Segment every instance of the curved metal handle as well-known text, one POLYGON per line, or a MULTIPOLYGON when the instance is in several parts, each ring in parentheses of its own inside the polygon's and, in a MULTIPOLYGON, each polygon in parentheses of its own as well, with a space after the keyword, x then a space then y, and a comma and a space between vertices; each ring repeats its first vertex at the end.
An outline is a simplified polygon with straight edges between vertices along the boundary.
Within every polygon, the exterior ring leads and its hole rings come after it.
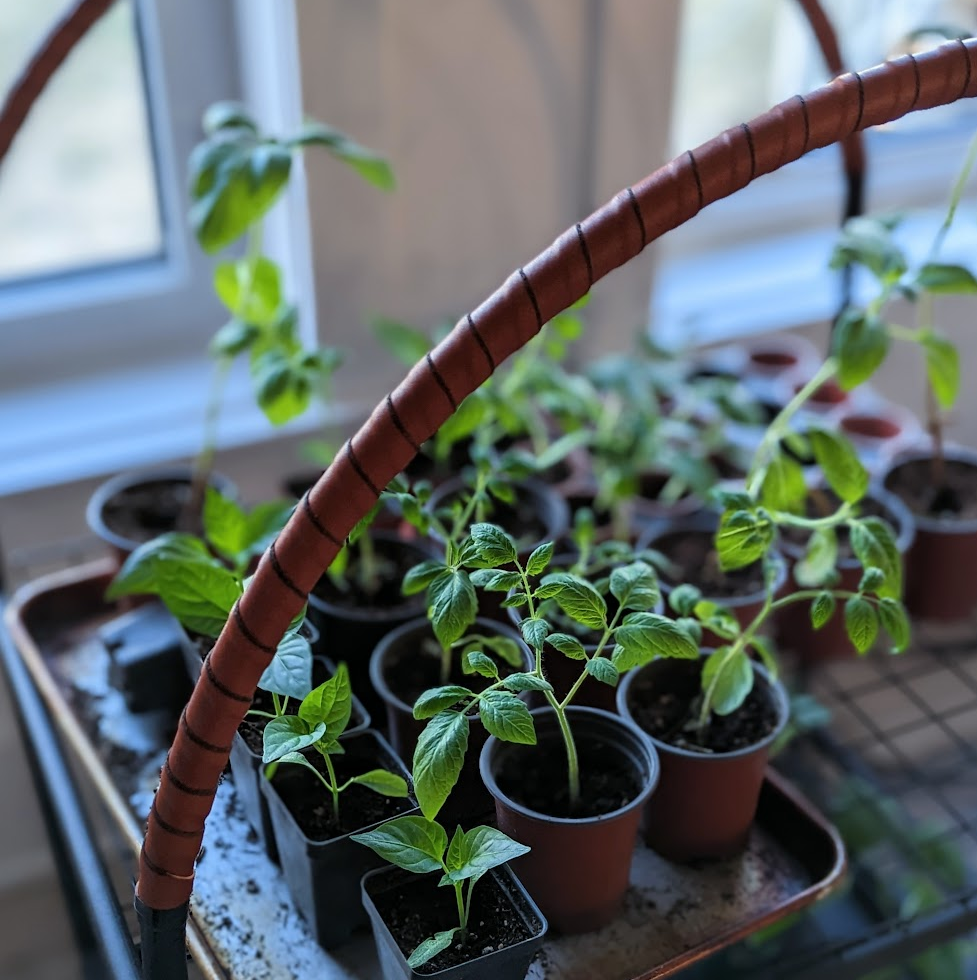
POLYGON ((174 739, 148 821, 137 888, 140 901, 153 910, 177 909, 190 898, 196 855, 233 735, 248 708, 259 678, 289 624, 357 521, 366 514, 388 482, 405 468, 419 448, 500 363, 534 336, 545 322, 583 296, 597 280, 638 254, 648 243, 696 215, 702 208, 814 149, 842 140, 857 130, 894 120, 913 110, 933 107, 977 94, 977 42, 955 41, 916 57, 908 55, 862 73, 845 75, 805 97, 793 97, 749 123, 733 128, 666 165, 569 230, 529 264, 513 273, 496 293, 458 323, 450 335, 412 369, 402 383, 382 401, 302 501, 279 536, 263 556, 251 585, 237 604, 205 665, 174 739))

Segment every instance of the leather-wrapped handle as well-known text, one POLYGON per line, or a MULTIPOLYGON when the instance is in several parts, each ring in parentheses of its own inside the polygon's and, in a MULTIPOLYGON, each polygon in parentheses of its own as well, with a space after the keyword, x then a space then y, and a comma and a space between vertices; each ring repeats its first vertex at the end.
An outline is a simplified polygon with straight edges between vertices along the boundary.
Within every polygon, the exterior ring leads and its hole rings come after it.
POLYGON ((899 118, 912 110, 934 107, 977 94, 977 40, 952 42, 918 56, 907 55, 862 73, 848 74, 806 96, 793 97, 749 123, 738 126, 672 161, 560 236, 548 249, 515 273, 409 372, 405 380, 381 402, 301 502, 273 545, 268 548, 246 593, 239 600, 207 660, 173 741, 149 818, 136 889, 141 903, 155 910, 176 909, 190 898, 197 850, 234 734, 248 708, 259 678, 286 629, 358 520, 366 514, 388 482, 405 468, 421 446, 469 395, 510 355, 532 338, 545 322, 587 293, 596 281, 637 255, 647 244, 696 215, 704 207, 812 150, 846 139, 853 132, 899 118))

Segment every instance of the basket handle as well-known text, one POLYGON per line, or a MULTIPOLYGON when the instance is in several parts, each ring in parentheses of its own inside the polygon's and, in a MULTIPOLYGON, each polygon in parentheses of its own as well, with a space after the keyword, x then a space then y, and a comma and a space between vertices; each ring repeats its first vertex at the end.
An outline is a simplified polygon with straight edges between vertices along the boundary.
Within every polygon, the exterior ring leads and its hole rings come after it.
POLYGON ((136 888, 138 903, 151 910, 178 910, 188 902, 203 831, 234 734, 250 704, 257 682, 287 627, 357 521, 366 514, 388 482, 401 471, 467 395, 484 382, 499 364, 533 337, 547 321, 588 292, 595 282, 636 255, 650 242, 696 215, 702 208, 812 150, 841 140, 858 130, 894 120, 913 110, 929 108, 977 94, 977 40, 951 42, 918 56, 907 55, 864 72, 845 75, 805 96, 791 98, 748 124, 735 127, 669 163, 560 236, 549 248, 510 276, 500 288, 456 327, 378 406, 296 508, 280 535, 263 555, 250 586, 233 609, 183 713, 148 820, 136 888))

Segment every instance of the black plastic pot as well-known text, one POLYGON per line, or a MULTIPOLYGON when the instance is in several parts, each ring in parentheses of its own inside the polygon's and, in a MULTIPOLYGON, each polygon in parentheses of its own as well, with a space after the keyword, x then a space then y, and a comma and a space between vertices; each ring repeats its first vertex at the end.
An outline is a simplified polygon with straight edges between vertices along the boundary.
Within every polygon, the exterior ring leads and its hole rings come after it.
MULTIPOLYGON (((361 880, 367 872, 382 866, 384 862, 370 849, 350 839, 350 834, 365 832, 383 823, 388 817, 329 840, 311 840, 299 826, 289 807, 295 799, 319 793, 327 800, 328 794, 313 774, 298 765, 280 766, 272 780, 261 780, 261 794, 268 804, 283 873, 295 906, 309 924, 319 943, 328 950, 347 941, 356 928, 368 922, 361 900, 361 880)), ((400 774, 409 781, 409 774, 386 741, 376 732, 369 730, 341 739, 347 754, 336 758, 354 760, 361 772, 381 767, 400 774)), ((418 812, 412 800, 408 800, 399 815, 418 812)))
MULTIPOLYGON (((429 638, 435 644, 431 622, 425 618, 418 618, 398 627, 382 639, 374 651, 370 664, 372 684, 384 704, 390 742, 400 757, 410 767, 418 738, 427 722, 413 718, 413 704, 391 686, 390 667, 399 657, 418 658, 420 645, 429 638)), ((478 718, 473 718, 470 727, 467 754, 458 782, 445 803, 442 819, 448 824, 459 821, 471 825, 492 811, 492 801, 482 783, 479 771, 478 757, 488 735, 478 718)), ((469 632, 507 636, 517 642, 524 655, 525 670, 530 670, 532 666, 530 655, 518 632, 510 626, 479 617, 469 632)), ((470 685, 489 682, 475 675, 464 681, 470 685)))
POLYGON ((588 747, 603 760, 613 759, 632 771, 639 788, 632 799, 618 809, 587 818, 557 817, 533 810, 515 801, 499 786, 498 775, 503 765, 521 766, 534 757, 566 769, 566 756, 555 713, 549 707, 533 710, 538 741, 536 746, 515 745, 489 737, 481 753, 480 764, 483 781, 495 800, 498 829, 533 849, 511 864, 555 930, 565 933, 579 933, 598 929, 612 920, 619 910, 628 886, 631 862, 643 808, 659 780, 659 763, 653 744, 631 721, 596 709, 570 707, 567 714, 579 752, 588 747))
MULTIPOLYGON (((370 680, 370 655, 382 638, 400 625, 425 613, 425 596, 421 594, 401 598, 395 604, 386 606, 349 606, 334 600, 335 589, 325 575, 309 595, 308 617, 321 636, 314 650, 338 662, 347 662, 352 688, 371 716, 382 717, 385 707, 370 680)), ((407 557, 411 566, 437 556, 437 550, 426 540, 406 541, 390 531, 370 531, 378 551, 391 554, 398 552, 407 557)), ((396 584, 399 593, 399 580, 396 584)))
POLYGON ((407 964, 410 949, 405 954, 378 911, 374 901, 388 891, 405 886, 415 887, 418 893, 417 905, 424 904, 424 894, 433 893, 437 888, 436 876, 417 876, 398 868, 388 867, 369 872, 362 880, 362 903, 371 922, 383 980, 420 980, 425 977, 440 980, 522 980, 548 929, 548 923, 524 887, 506 865, 489 872, 487 879, 493 880, 511 902, 513 914, 520 919, 531 934, 529 938, 501 949, 497 949, 457 966, 431 972, 426 965, 418 971, 407 964))
MULTIPOLYGON (((789 702, 782 684, 772 681, 761 665, 754 664, 755 683, 759 682, 777 710, 777 726, 761 740, 737 751, 704 753, 677 747, 643 732, 657 750, 662 772, 657 790, 646 805, 644 837, 647 844, 664 857, 681 862, 697 859, 730 857, 744 850, 755 815, 771 745, 789 720, 789 702)), ((627 674, 617 689, 619 713, 635 724, 632 710, 639 698, 677 692, 686 697, 699 690, 702 660, 662 658, 627 674)))

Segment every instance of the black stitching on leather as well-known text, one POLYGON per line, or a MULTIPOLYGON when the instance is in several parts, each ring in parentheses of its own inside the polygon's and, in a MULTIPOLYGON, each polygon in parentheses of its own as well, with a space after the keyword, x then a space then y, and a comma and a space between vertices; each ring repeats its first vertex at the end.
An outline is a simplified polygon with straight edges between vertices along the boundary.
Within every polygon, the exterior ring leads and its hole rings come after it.
POLYGON ((518 271, 533 307, 537 323, 537 329, 541 329, 543 325, 541 311, 532 285, 528 277, 521 267, 518 271))
POLYGON ((494 371, 497 365, 493 356, 480 332, 474 323, 472 316, 469 312, 466 318, 467 323, 470 330, 486 358, 491 371, 494 371))
POLYGON ((192 831, 182 830, 174 826, 161 818, 157 810, 154 800, 151 806, 150 815, 162 830, 171 835, 187 839, 194 838, 197 836, 197 831, 192 831))
POLYGON ((231 746, 220 746, 205 740, 192 729, 186 719, 186 710, 181 712, 180 721, 181 725, 188 739, 196 745, 201 748, 212 753, 226 756, 230 754, 231 746))
POLYGON ((428 367, 438 385, 449 402, 453 410, 458 408, 457 402, 434 363, 431 353, 429 351, 425 356, 428 367))
POLYGON ((166 776, 176 789, 185 794, 198 797, 210 797, 214 795, 213 791, 209 789, 202 789, 191 787, 179 780, 173 773, 168 761, 168 758, 164 761, 163 770, 166 776))
POLYGON ((853 72, 852 75, 856 81, 858 86, 858 115, 855 124, 853 128, 853 132, 860 129, 863 117, 865 104, 865 96, 863 80, 859 72, 853 72))
POLYGON ((695 180, 698 196, 698 210, 701 210, 704 204, 704 195, 698 166, 691 149, 687 154, 692 172, 695 180))
POLYGON ((346 442, 346 456, 353 469, 363 482, 371 491, 376 497, 380 497, 381 491, 373 482, 363 468, 355 454, 352 445, 351 439, 346 442))
POLYGON ((302 500, 302 507, 305 514, 316 530, 323 536, 339 548, 343 547, 344 543, 337 538, 318 518, 312 509, 309 497, 310 491, 307 491, 302 500))
MULTIPOLYGON (((229 688, 217 678, 210 663, 210 655, 208 655, 203 662, 203 668, 208 680, 216 690, 226 697, 237 702, 244 704, 251 704, 252 698, 240 694, 229 688)), ((253 642, 252 638, 245 633, 246 638, 253 642)), ((261 648, 267 652, 267 648, 261 648)), ((276 652, 272 648, 271 653, 276 652)))
POLYGON ((274 540, 270 545, 268 550, 269 558, 272 567, 282 584, 298 597, 303 600, 307 599, 307 594, 297 586, 284 570, 277 557, 274 540))
POLYGON ((741 127, 746 139, 750 156, 750 163, 751 167, 749 180, 752 181, 756 176, 756 158, 754 141, 752 131, 747 123, 742 123, 741 127))
POLYGON ((807 104, 803 95, 798 94, 796 97, 799 101, 801 107, 804 126, 804 140, 801 155, 807 152, 810 138, 810 122, 807 104))
POLYGON ((647 236, 646 229, 642 214, 636 197, 631 187, 627 187, 626 191, 637 221, 641 238, 641 248, 643 249, 647 243, 647 236))
POLYGON ((913 66, 915 85, 913 99, 911 104, 910 111, 916 107, 921 93, 921 79, 919 67, 915 56, 909 51, 908 56, 913 66))
POLYGON ((397 412, 394 406, 391 394, 386 395, 386 403, 389 415, 395 427, 399 433, 409 444, 415 452, 420 452, 421 448, 412 437, 404 425, 397 412))
POLYGON ((966 66, 966 75, 964 85, 958 98, 962 98, 966 93, 970 85, 972 72, 971 63, 967 47, 962 38, 958 38, 957 40, 963 52, 966 66))
MULTIPOLYGON (((239 607, 239 599, 232 608, 232 616, 237 627, 243 636, 255 647, 270 656, 274 655, 277 647, 262 643, 250 629, 244 619, 239 607)), ((252 699, 248 698, 246 700, 250 701, 252 699)))
POLYGON ((594 272, 590 252, 580 223, 577 223, 575 227, 582 254, 586 265, 588 276, 588 289, 594 285, 594 272))

